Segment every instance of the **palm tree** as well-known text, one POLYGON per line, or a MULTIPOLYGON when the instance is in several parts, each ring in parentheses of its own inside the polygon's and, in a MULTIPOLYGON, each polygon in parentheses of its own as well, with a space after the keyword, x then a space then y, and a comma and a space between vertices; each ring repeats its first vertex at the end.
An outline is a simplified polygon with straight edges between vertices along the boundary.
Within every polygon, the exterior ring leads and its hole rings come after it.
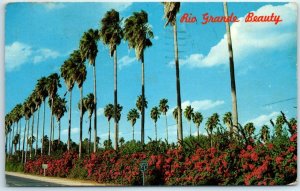
POLYGON ((209 117, 206 123, 206 129, 209 136, 211 140, 211 148, 213 144, 212 141, 212 135, 213 131, 217 126, 219 123, 219 115, 216 113, 215 113, 210 117, 209 117))
POLYGON ((29 144, 26 144, 26 151, 25 148, 25 141, 28 140, 29 127, 31 114, 31 111, 29 106, 28 103, 30 101, 28 97, 23 104, 23 109, 26 122, 25 127, 23 138, 23 142, 22 157, 22 162, 26 163, 27 149, 27 145, 29 144), (27 134, 27 139, 26 136, 26 132, 27 134), (25 157, 24 155, 25 152, 25 157))
POLYGON ((98 30, 89 29, 88 32, 85 32, 82 37, 80 41, 80 45, 79 45, 81 56, 84 59, 88 59, 90 64, 93 66, 93 70, 94 90, 94 137, 94 152, 96 152, 97 144, 96 145, 97 133, 97 113, 96 111, 97 107, 96 78, 96 70, 95 61, 97 56, 98 50, 97 46, 97 42, 99 39, 99 37, 98 30))
POLYGON ((117 119, 115 120, 118 122, 119 122, 121 118, 121 114, 123 107, 123 105, 122 107, 119 103, 117 106, 117 107, 116 111, 117 109, 116 117, 114 116, 116 115, 112 116, 117 119))
POLYGON ((280 115, 276 118, 275 129, 275 133, 277 137, 282 135, 283 128, 284 122, 285 124, 284 117, 281 115, 280 115))
POLYGON ((125 140, 122 136, 119 140, 120 144, 121 148, 125 142, 125 140))
POLYGON ((88 146, 88 153, 90 153, 90 149, 91 137, 91 120, 94 110, 95 105, 94 98, 94 94, 91 93, 87 95, 84 99, 84 106, 88 112, 89 116, 88 115, 89 119, 89 127, 88 131, 89 135, 88 146))
POLYGON ((132 131, 133 141, 134 139, 134 126, 136 122, 136 121, 140 116, 137 110, 137 109, 134 108, 130 110, 127 115, 127 120, 131 122, 132 127, 132 131))
POLYGON ((187 120, 188 120, 190 128, 190 138, 192 134, 191 131, 191 121, 193 117, 194 113, 193 112, 193 107, 192 109, 191 105, 189 105, 185 108, 184 115, 187 120))
POLYGON ((63 114, 67 111, 66 106, 66 101, 65 99, 60 97, 56 94, 54 98, 53 107, 53 112, 57 120, 59 129, 58 140, 58 144, 60 144, 60 143, 61 137, 60 139, 61 131, 61 122, 60 124, 61 118, 65 115, 63 114))
POLYGON ((54 74, 49 75, 47 79, 47 83, 46 86, 48 92, 49 98, 50 99, 49 102, 51 101, 51 108, 50 127, 49 145, 48 152, 49 157, 51 154, 51 141, 54 141, 52 140, 53 122, 53 106, 54 98, 56 94, 59 87, 61 87, 60 81, 59 79, 59 75, 56 73, 52 73, 54 74))
POLYGON ((182 119, 181 99, 180 86, 180 78, 178 49, 177 30, 176 16, 180 9, 180 2, 164 2, 164 17, 165 17, 167 21, 165 25, 165 26, 169 25, 173 26, 174 40, 174 49, 175 57, 176 77, 176 82, 177 102, 177 110, 178 114, 177 121, 177 130, 178 136, 177 134, 179 144, 181 145, 183 140, 183 136, 182 119))
MULTIPOLYGON (((119 12, 118 12, 113 9, 111 10, 106 12, 106 13, 101 21, 101 28, 99 32, 101 39, 105 45, 109 46, 110 50, 110 57, 114 56, 114 106, 115 110, 114 111, 114 115, 116 115, 117 111, 117 103, 118 105, 117 96, 117 46, 120 44, 123 37, 123 33, 122 29, 120 25, 121 21, 119 17, 119 12)), ((118 145, 118 124, 115 118, 115 149, 117 149, 118 145)))
MULTIPOLYGON (((227 37, 229 56, 230 75, 231 83, 231 87, 232 105, 232 118, 234 131, 237 131, 238 125, 238 118, 237 103, 236 88, 235 79, 234 64, 233 53, 231 37, 230 27, 228 22, 225 22, 226 28, 227 37)), ((225 17, 228 17, 227 3, 225 1, 223 4, 225 17)))
POLYGON ((261 129, 260 136, 261 134, 260 139, 265 143, 267 142, 270 137, 269 127, 267 125, 263 125, 261 129))
MULTIPOLYGON (((33 95, 33 101, 36 107, 35 109, 38 111, 38 116, 37 120, 36 133, 37 139, 38 140, 38 135, 39 131, 38 133, 39 127, 39 115, 40 107, 42 103, 42 100, 40 95, 39 94, 37 89, 35 89, 33 95)), ((37 140, 36 142, 35 152, 35 156, 37 155, 38 143, 38 142, 37 140)))
POLYGON ((60 67, 61 76, 64 80, 68 91, 69 93, 69 111, 68 130, 68 134, 67 149, 70 150, 71 142, 71 126, 72 100, 72 92, 75 82, 76 77, 74 72, 77 66, 76 65, 71 59, 69 59, 64 62, 65 63, 60 67))
POLYGON ((19 143, 20 135, 18 134, 16 134, 12 142, 15 148, 15 153, 17 149, 17 144, 19 143))
POLYGON ((253 137, 252 136, 255 130, 254 124, 251 122, 249 123, 248 123, 244 126, 245 132, 249 139, 253 137))
MULTIPOLYGON (((82 119, 84 115, 87 110, 86 105, 84 103, 86 102, 86 98, 85 97, 83 98, 80 100, 79 100, 78 104, 78 108, 80 111, 82 115, 82 119)), ((80 135, 79 150, 79 158, 81 158, 82 150, 82 145, 81 147, 82 143, 82 126, 80 130, 81 131, 80 135)))
MULTIPOLYGON (((150 116, 151 114, 151 119, 153 120, 155 125, 155 130, 156 140, 157 142, 157 124, 156 124, 158 119, 160 118, 160 113, 161 115, 159 108, 157 107, 153 107, 151 110, 150 116)), ((167 141, 168 143, 168 140, 167 141)))
POLYGON ((200 124, 202 123, 203 119, 203 117, 201 113, 199 112, 195 112, 192 119, 193 119, 193 122, 197 128, 197 135, 199 141, 199 132, 200 124))
POLYGON ((85 58, 81 56, 80 52, 79 50, 75 50, 70 56, 72 61, 76 64, 76 68, 75 69, 74 74, 76 77, 75 82, 77 83, 78 87, 80 90, 80 99, 82 103, 79 105, 81 106, 80 113, 80 132, 79 149, 79 158, 81 157, 82 145, 82 132, 83 114, 83 84, 86 79, 87 71, 86 72, 86 67, 84 63, 85 62, 85 58))
POLYGON ((114 115, 114 105, 112 104, 107 104, 104 109, 104 114, 108 121, 108 140, 112 140, 110 138, 110 121, 111 119, 114 115))
POLYGON ((226 112, 223 117, 223 123, 226 125, 230 132, 230 136, 232 136, 233 132, 232 121, 232 116, 231 112, 226 112))
POLYGON ((159 109, 161 113, 163 113, 164 116, 165 114, 166 128, 166 139, 168 143, 168 127, 167 116, 167 112, 169 108, 168 101, 168 99, 161 99, 159 105, 159 109))
MULTIPOLYGON (((124 39, 129 42, 128 43, 130 48, 134 48, 135 50, 137 60, 141 61, 142 67, 142 96, 142 100, 146 99, 145 98, 145 94, 144 69, 144 53, 146 48, 152 46, 152 43, 150 39, 154 37, 153 33, 148 23, 148 16, 146 12, 142 10, 141 12, 134 12, 132 16, 128 17, 125 21, 124 32, 124 39)), ((141 143, 144 144, 144 140, 145 134, 144 135, 145 114, 145 106, 143 101, 140 112, 141 110, 141 143)))
POLYGON ((47 83, 47 78, 45 77, 43 77, 39 79, 36 85, 36 90, 38 95, 44 104, 42 105, 44 105, 43 112, 43 120, 42 137, 41 154, 42 156, 43 154, 44 146, 43 142, 44 143, 43 139, 44 137, 45 121, 45 101, 48 96, 48 93, 46 85, 47 83))
MULTIPOLYGON (((31 133, 31 137, 33 137, 34 123, 35 115, 34 115, 37 108, 36 104, 35 104, 34 100, 36 96, 35 92, 33 92, 30 96, 28 101, 27 103, 30 108, 30 110, 32 117, 32 122, 31 133)), ((34 145, 30 144, 29 143, 30 147, 30 160, 32 157, 32 151, 33 147, 32 146, 34 145)), ((28 132, 29 134, 29 131, 28 132)))

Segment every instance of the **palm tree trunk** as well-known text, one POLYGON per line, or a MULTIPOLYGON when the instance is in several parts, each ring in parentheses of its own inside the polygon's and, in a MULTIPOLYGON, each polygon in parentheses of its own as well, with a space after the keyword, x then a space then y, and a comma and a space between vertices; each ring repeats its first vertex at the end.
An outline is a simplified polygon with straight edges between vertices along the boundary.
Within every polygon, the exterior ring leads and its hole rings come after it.
POLYGON ((45 101, 44 99, 43 103, 44 101, 43 106, 44 104, 43 115, 43 122, 42 137, 42 142, 41 151, 41 155, 43 155, 44 147, 44 137, 45 123, 45 104, 46 106, 45 101))
POLYGON ((21 139, 21 129, 22 125, 21 124, 21 119, 20 121, 20 125, 19 130, 20 140, 19 138, 18 145, 18 149, 20 152, 20 147, 21 143, 20 139, 21 139))
POLYGON ((27 130, 26 143, 25 157, 25 164, 27 159, 28 143, 29 134, 30 126, 30 117, 28 120, 27 130))
MULTIPOLYGON (((238 120, 237 101, 236 90, 235 79, 234 64, 233 53, 231 37, 230 27, 228 22, 225 22, 226 26, 227 39, 228 43, 229 58, 230 70, 231 87, 232 105, 232 115, 234 131, 237 132, 238 124, 238 120)), ((228 17, 228 13, 227 4, 226 2, 223 3, 224 7, 224 11, 225 17, 228 17)))
POLYGON ((70 144, 71 136, 71 114, 72 108, 71 110, 72 106, 72 90, 70 90, 69 93, 70 93, 69 102, 69 119, 68 124, 69 122, 68 131, 68 135, 67 148, 69 152, 70 148, 71 142, 70 144))
POLYGON ((133 128, 132 130, 133 142, 134 140, 134 126, 131 127, 133 128))
POLYGON ((34 119, 35 117, 33 112, 32 117, 33 120, 32 121, 31 134, 31 138, 30 153, 30 160, 32 158, 32 154, 33 144, 33 138, 34 124, 34 119))
POLYGON ((117 51, 115 48, 114 53, 114 118, 115 126, 114 131, 115 129, 115 134, 114 139, 115 137, 114 143, 115 141, 114 149, 117 150, 118 148, 118 123, 116 115, 117 117, 117 103, 118 105, 117 96, 117 51))
POLYGON ((21 160, 23 164, 24 160, 24 156, 25 142, 26 136, 25 138, 26 134, 28 120, 25 119, 25 127, 23 136, 23 140, 22 155, 22 160, 21 160))
POLYGON ((93 68, 94 82, 94 105, 95 103, 94 112, 94 152, 96 152, 97 146, 96 139, 97 141, 97 96, 96 91, 97 93, 96 88, 96 67, 94 62, 93 68))
POLYGON ((144 69, 144 53, 142 53, 142 68, 141 66, 142 70, 142 100, 141 117, 141 142, 143 146, 145 142, 144 141, 145 135, 144 130, 145 118, 144 114, 145 116, 145 104, 144 106, 145 98, 145 86, 144 69))
POLYGON ((52 117, 52 145, 54 142, 54 135, 55 131, 54 130, 55 126, 54 115, 52 117))
MULTIPOLYGON (((19 121, 17 121, 17 125, 16 134, 17 136, 19 129, 19 121)), ((14 145, 15 152, 16 154, 17 148, 17 144, 19 143, 16 143, 15 147, 14 145)))
POLYGON ((14 135, 15 123, 13 125, 12 135, 11 133, 11 138, 10 143, 11 141, 10 150, 11 156, 13 153, 13 146, 12 142, 14 138, 14 135))
POLYGON ((89 118, 89 135, 88 148, 88 154, 90 154, 91 150, 90 149, 91 145, 90 147, 91 143, 91 115, 89 118))
POLYGON ((165 114, 166 128, 166 133, 167 143, 168 141, 168 128, 167 115, 165 114))
POLYGON ((83 89, 81 85, 80 90, 80 102, 81 100, 80 107, 80 132, 79 147, 79 158, 81 158, 82 150, 82 132, 83 116, 83 99, 82 101, 83 93, 83 89))
POLYGON ((200 135, 199 130, 200 127, 198 125, 197 130, 197 137, 199 141, 199 133, 200 135))
MULTIPOLYGON (((157 125, 155 121, 155 130, 156 142, 157 140, 157 125)), ((167 141, 168 143, 168 138, 167 141)))
POLYGON ((190 138, 192 136, 191 127, 191 121, 189 121, 190 131, 190 138))
POLYGON ((110 121, 108 121, 108 128, 109 126, 108 133, 108 140, 110 140, 110 121))
POLYGON ((40 106, 38 106, 38 119, 36 127, 36 134, 35 147, 35 151, 34 156, 38 155, 37 154, 38 145, 39 139, 39 130, 40 116, 40 106))
POLYGON ((48 154, 50 157, 51 153, 51 149, 52 139, 51 141, 52 137, 52 133, 53 123, 51 122, 53 122, 52 118, 53 114, 53 98, 51 98, 51 110, 50 125, 50 132, 49 141, 48 154))
POLYGON ((61 131, 61 127, 60 118, 58 121, 59 130, 58 139, 58 144, 60 144, 60 139, 61 131))
POLYGON ((178 52, 178 48, 177 31, 177 24, 175 19, 175 23, 173 27, 174 39, 174 46, 175 58, 176 76, 176 83, 177 99, 178 117, 177 116, 178 122, 177 120, 178 137, 178 141, 181 146, 182 146, 183 137, 182 120, 181 100, 180 85, 180 77, 178 52))

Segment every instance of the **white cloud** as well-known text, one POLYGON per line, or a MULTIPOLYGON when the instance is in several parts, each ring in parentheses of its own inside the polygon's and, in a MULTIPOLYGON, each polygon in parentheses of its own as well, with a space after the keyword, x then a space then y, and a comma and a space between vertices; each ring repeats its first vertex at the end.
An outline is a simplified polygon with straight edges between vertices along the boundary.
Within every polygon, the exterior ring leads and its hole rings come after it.
POLYGON ((31 47, 27 45, 16 41, 10 45, 5 46, 5 59, 6 67, 7 71, 11 71, 16 68, 20 68, 19 67, 27 62, 29 58, 32 54, 32 49, 31 47))
POLYGON ((104 108, 98 108, 97 111, 97 116, 100 116, 104 114, 104 108))
POLYGON ((34 56, 33 61, 34 64, 42 62, 47 60, 48 59, 53 59, 57 58, 60 54, 58 52, 48 49, 39 49, 41 50, 37 50, 36 53, 38 55, 34 56))
POLYGON ((159 36, 154 36, 154 40, 158 40, 159 38, 159 36))
POLYGON ((120 69, 124 68, 122 67, 130 66, 132 64, 134 63, 132 62, 136 61, 136 58, 134 57, 130 57, 127 55, 125 56, 124 56, 120 59, 118 61, 119 70, 120 69))
POLYGON ((65 7, 66 6, 62 3, 52 2, 48 2, 50 3, 43 3, 43 5, 47 11, 49 11, 57 9, 61 9, 65 7))
POLYGON ((103 4, 105 9, 111 10, 109 9, 114 9, 120 12, 121 12, 125 10, 132 5, 132 2, 113 2, 109 3, 105 3, 103 4))
MULTIPOLYGON (((79 133, 80 129, 78 128, 72 128, 71 131, 71 135, 74 134, 75 134, 79 133)), ((67 135, 68 133, 68 129, 63 129, 62 131, 62 135, 67 135)))
MULTIPOLYGON (((225 103, 223 100, 215 100, 217 101, 210 100, 206 99, 208 100, 203 100, 189 101, 189 100, 182 102, 181 106, 183 111, 188 105, 191 105, 194 110, 194 111, 198 111, 202 110, 202 111, 211 109, 216 107, 225 103)), ((173 107, 168 111, 168 115, 171 115, 175 107, 173 107)))
POLYGON ((38 63, 43 62, 49 59, 54 59, 60 56, 60 53, 56 51, 46 48, 34 49, 30 46, 26 44, 21 42, 16 41, 11 44, 5 46, 5 58, 6 70, 8 71, 12 71, 19 68, 24 64, 31 63, 37 64, 38 63))
POLYGON ((275 123, 274 119, 279 115, 281 114, 278 112, 273 112, 269 114, 264 114, 257 117, 246 122, 245 123, 244 125, 249 122, 252 122, 256 127, 260 127, 266 124, 269 125, 270 125, 270 121, 272 118, 275 123))
MULTIPOLYGON (((247 23, 244 21, 244 17, 239 18, 240 21, 232 24, 231 27, 231 33, 235 63, 239 63, 243 60, 262 51, 270 50, 268 51, 283 49, 292 44, 290 43, 295 43, 297 38, 296 24, 297 16, 297 7, 296 3, 288 3, 288 4, 276 6, 266 5, 260 8, 256 11, 253 11, 255 15, 270 15, 274 13, 281 16, 282 21, 276 25, 273 22, 269 23, 247 23), (273 41, 276 40, 276 43, 273 41)), ((187 56, 183 59, 179 59, 180 65, 187 65, 190 67, 210 67, 220 65, 228 64, 228 58, 227 35, 225 34, 223 38, 214 46, 212 47, 207 55, 196 53, 187 56)), ((174 60, 168 64, 174 65, 174 60)))

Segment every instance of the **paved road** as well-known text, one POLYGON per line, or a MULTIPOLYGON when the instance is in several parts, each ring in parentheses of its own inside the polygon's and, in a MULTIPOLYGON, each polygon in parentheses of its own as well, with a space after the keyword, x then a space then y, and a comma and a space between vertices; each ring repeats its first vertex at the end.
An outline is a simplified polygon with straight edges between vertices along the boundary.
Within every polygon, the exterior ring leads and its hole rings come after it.
POLYGON ((7 175, 6 173, 6 185, 10 187, 57 187, 66 186, 64 185, 58 184, 46 182, 35 180, 24 178, 19 177, 15 176, 7 175))

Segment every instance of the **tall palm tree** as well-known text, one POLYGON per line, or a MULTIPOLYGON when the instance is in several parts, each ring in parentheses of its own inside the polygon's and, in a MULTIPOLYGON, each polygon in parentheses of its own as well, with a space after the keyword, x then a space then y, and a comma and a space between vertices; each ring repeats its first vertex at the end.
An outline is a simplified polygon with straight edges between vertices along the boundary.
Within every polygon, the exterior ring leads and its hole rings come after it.
POLYGON ((230 135, 231 137, 233 133, 233 128, 232 123, 233 125, 232 120, 232 116, 231 112, 226 112, 223 117, 223 122, 227 127, 229 129, 230 135))
POLYGON ((209 117, 206 123, 206 129, 211 141, 211 147, 213 146, 212 137, 213 131, 217 126, 219 123, 219 115, 216 113, 215 113, 210 117, 209 117))
POLYGON ((167 116, 167 112, 169 108, 168 101, 168 99, 161 99, 159 105, 159 109, 162 114, 165 115, 166 131, 166 139, 168 143, 168 127, 167 116))
MULTIPOLYGON (((86 67, 84 63, 85 62, 85 58, 81 56, 81 54, 79 50, 75 50, 71 55, 71 57, 72 61, 76 64, 76 68, 75 69, 74 74, 76 77, 75 82, 77 83, 78 87, 80 90, 80 98, 81 102, 83 102, 83 84, 86 79, 87 71, 86 72, 86 67)), ((83 103, 82 103, 79 105, 81 106, 80 113, 80 131, 79 150, 79 158, 81 157, 82 145, 82 132, 83 114, 83 103)))
POLYGON ((114 105, 112 104, 107 104, 104 109, 104 115, 107 119, 108 121, 108 140, 112 140, 110 138, 110 121, 111 119, 114 115, 114 105))
MULTIPOLYGON (((34 93, 33 97, 33 101, 36 107, 35 109, 37 110, 38 114, 37 120, 36 133, 36 140, 38 140, 39 126, 39 115, 40 107, 42 103, 42 100, 39 94, 37 89, 35 89, 33 95, 34 93)), ((35 152, 35 156, 37 155, 38 143, 38 141, 36 141, 35 152)))
POLYGON ((179 144, 181 145, 183 140, 183 136, 182 119, 181 99, 180 84, 180 76, 179 65, 178 46, 177 31, 177 27, 176 16, 180 9, 180 2, 164 2, 164 16, 167 21, 165 25, 166 26, 170 24, 173 28, 174 40, 174 49, 175 57, 176 77, 176 82, 177 102, 177 110, 178 114, 177 121, 177 131, 178 135, 177 136, 179 144))
POLYGON ((25 141, 28 140, 29 127, 31 114, 31 110, 28 104, 29 100, 30 102, 29 98, 27 98, 24 103, 23 105, 23 109, 26 122, 25 127, 23 138, 23 142, 22 157, 22 162, 26 163, 27 149, 27 142, 26 145, 26 151, 25 148, 25 141), (26 134, 27 132, 27 136, 26 138, 26 134), (24 155, 25 153, 25 157, 24 155))
POLYGON ((75 72, 74 72, 77 66, 75 62, 71 61, 73 60, 69 58, 69 59, 64 62, 60 69, 61 75, 61 76, 64 80, 68 91, 69 93, 69 111, 68 130, 68 136, 67 145, 67 149, 70 150, 71 144, 71 131, 72 107, 72 91, 75 84, 75 78, 76 80, 75 72))
MULTIPOLYGON (((86 97, 82 98, 81 100, 79 100, 78 104, 78 108, 82 114, 82 118, 83 117, 87 110, 86 105, 84 104, 86 101, 86 97)), ((81 144, 82 140, 82 133, 81 131, 80 137, 81 139, 79 145, 79 157, 81 157, 82 151, 82 146, 80 146, 82 143, 81 144)))
POLYGON ((199 112, 195 112, 192 118, 193 120, 193 122, 197 128, 197 135, 199 141, 199 132, 200 124, 202 123, 203 119, 203 117, 201 113, 199 112))
POLYGON ((190 138, 192 136, 191 129, 191 121, 193 117, 194 113, 193 112, 193 107, 192 109, 191 105, 189 105, 185 108, 184 115, 187 120, 188 120, 190 128, 190 138))
POLYGON ((58 138, 58 144, 60 144, 61 136, 60 137, 61 133, 61 122, 60 124, 61 118, 65 115, 63 114, 67 111, 66 107, 66 103, 67 103, 65 99, 60 97, 56 94, 54 98, 53 107, 53 112, 57 120, 59 129, 58 138))
POLYGON ((36 85, 36 90, 38 95, 44 104, 42 105, 44 105, 43 112, 43 119, 42 136, 42 140, 41 151, 41 155, 43 155, 44 147, 44 143, 43 145, 44 141, 43 140, 44 136, 45 124, 45 102, 47 101, 45 101, 48 96, 47 85, 46 86, 47 82, 47 78, 45 77, 41 77, 38 81, 36 85))
POLYGON ((265 143, 267 142, 270 137, 269 127, 267 125, 263 125, 260 132, 260 139, 265 143))
MULTIPOLYGON (((130 48, 134 48, 135 50, 137 60, 141 61, 142 77, 142 100, 146 99, 145 98, 145 94, 144 69, 144 53, 146 48, 152 46, 152 43, 150 39, 154 37, 152 30, 149 25, 148 22, 148 16, 146 12, 142 10, 142 11, 138 12, 134 12, 132 16, 128 17, 125 21, 124 32, 124 39, 129 42, 128 43, 130 48)), ((145 114, 145 107, 144 102, 142 102, 141 111, 141 143, 144 144, 145 132, 144 134, 145 114)))
MULTIPOLYGON (((27 103, 29 105, 31 113, 32 119, 31 133, 31 137, 33 137, 34 126, 35 112, 37 108, 36 104, 35 104, 34 100, 36 96, 35 92, 34 92, 30 95, 29 100, 27 103)), ((33 144, 29 144, 30 148, 30 159, 32 158, 32 154, 33 144)))
POLYGON ((94 91, 94 138, 94 152, 96 152, 97 145, 96 141, 97 137, 97 111, 96 113, 97 106, 97 102, 96 79, 96 70, 95 61, 97 56, 98 50, 97 46, 97 42, 99 39, 99 35, 98 30, 89 29, 88 31, 84 33, 80 41, 79 50, 80 48, 81 57, 84 59, 88 59, 90 64, 93 66, 93 71, 94 91))
POLYGON ((50 127, 49 145, 48 152, 49 157, 51 154, 51 145, 53 140, 52 140, 53 122, 53 105, 54 99, 59 87, 61 87, 59 76, 57 73, 52 73, 54 74, 49 75, 47 79, 46 87, 48 92, 49 98, 50 99, 49 102, 51 102, 51 108, 50 127))
POLYGON ((132 131, 133 141, 134 139, 134 126, 136 122, 136 121, 140 116, 137 110, 137 109, 134 108, 130 110, 127 115, 127 120, 131 122, 132 127, 132 131))
POLYGON ((251 122, 249 123, 248 123, 244 126, 245 132, 248 138, 248 139, 252 138, 253 133, 254 135, 255 128, 254 124, 251 122))
MULTIPOLYGON (((121 20, 119 17, 119 12, 118 12, 113 9, 111 10, 106 12, 104 16, 101 21, 101 27, 99 33, 101 39, 105 45, 109 46, 110 50, 110 54, 111 58, 113 55, 114 59, 114 106, 115 110, 114 111, 114 115, 116 115, 117 111, 117 103, 118 105, 117 96, 117 46, 120 44, 123 37, 123 33, 122 29, 120 25, 121 24, 121 20)), ((115 137, 114 135, 115 141, 115 149, 117 149, 118 145, 118 124, 115 118, 115 137)))
MULTIPOLYGON (((156 142, 157 140, 157 121, 160 117, 160 113, 161 115, 159 108, 155 106, 155 107, 152 108, 151 111, 150 115, 152 120, 154 121, 155 126, 155 130, 156 142)), ((167 141, 168 143, 168 140, 167 141)))
MULTIPOLYGON (((235 77, 234 66, 233 51, 231 38, 231 34, 230 29, 229 22, 225 22, 226 27, 227 41, 228 43, 229 59, 230 72, 231 86, 232 105, 232 113, 233 129, 234 127, 233 131, 237 132, 238 124, 238 120, 237 101, 236 90, 235 77)), ((227 3, 225 1, 223 4, 225 17, 228 17, 227 3)))
POLYGON ((15 150, 14 148, 15 152, 16 154, 17 148, 17 144, 19 143, 20 135, 18 134, 16 134, 12 142, 14 146, 15 150))
POLYGON ((91 93, 87 95, 84 99, 84 106, 88 112, 89 116, 88 114, 89 120, 89 126, 88 131, 89 135, 88 146, 88 153, 90 153, 90 149, 91 137, 91 120, 95 107, 94 96, 95 95, 91 93))

